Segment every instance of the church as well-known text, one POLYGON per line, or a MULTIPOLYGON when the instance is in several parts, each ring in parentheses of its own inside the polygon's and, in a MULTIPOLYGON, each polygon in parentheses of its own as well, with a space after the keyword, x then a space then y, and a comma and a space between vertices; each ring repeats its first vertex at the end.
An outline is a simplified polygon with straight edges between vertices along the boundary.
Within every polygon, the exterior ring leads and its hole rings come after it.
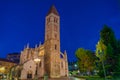
POLYGON ((54 5, 53 5, 48 12, 45 19, 45 39, 43 44, 39 44, 39 46, 37 46, 34 48, 30 48, 29 45, 26 46, 22 52, 21 50, 20 60, 20 64, 18 65, 22 66, 20 74, 20 79, 33 79, 37 76, 39 78, 44 77, 46 75, 51 78, 55 78, 66 77, 68 76, 68 67, 67 54, 65 50, 63 54, 60 50, 60 16, 54 5))

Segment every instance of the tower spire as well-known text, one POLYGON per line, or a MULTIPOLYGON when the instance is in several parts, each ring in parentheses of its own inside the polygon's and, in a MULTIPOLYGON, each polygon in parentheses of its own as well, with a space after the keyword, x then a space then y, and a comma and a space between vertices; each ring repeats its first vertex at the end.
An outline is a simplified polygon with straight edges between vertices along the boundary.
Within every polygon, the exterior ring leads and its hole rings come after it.
POLYGON ((41 45, 41 40, 39 43, 39 48, 41 45))
POLYGON ((55 14, 55 15, 59 16, 59 14, 57 10, 54 5, 52 5, 47 14, 47 16, 51 13, 55 14))
POLYGON ((27 47, 25 48, 29 49, 29 43, 27 43, 27 47))
POLYGON ((37 48, 37 44, 36 43, 35 48, 37 48))

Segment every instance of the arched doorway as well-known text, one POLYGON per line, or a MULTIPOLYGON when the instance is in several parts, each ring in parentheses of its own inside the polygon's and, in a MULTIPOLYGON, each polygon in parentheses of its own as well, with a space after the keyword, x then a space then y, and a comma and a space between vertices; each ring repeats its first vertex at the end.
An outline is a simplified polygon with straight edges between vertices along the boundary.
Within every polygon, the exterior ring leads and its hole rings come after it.
POLYGON ((32 79, 32 71, 28 71, 27 75, 27 79, 32 79))

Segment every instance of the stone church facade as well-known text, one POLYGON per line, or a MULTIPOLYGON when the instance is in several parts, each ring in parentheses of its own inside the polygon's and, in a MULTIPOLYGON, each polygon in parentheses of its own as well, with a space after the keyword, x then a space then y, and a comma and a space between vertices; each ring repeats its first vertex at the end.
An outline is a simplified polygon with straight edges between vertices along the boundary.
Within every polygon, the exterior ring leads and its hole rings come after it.
POLYGON ((45 39, 43 44, 39 44, 39 46, 37 46, 34 48, 29 48, 29 45, 26 46, 23 51, 21 51, 20 61, 20 65, 22 65, 21 73, 20 78, 22 79, 33 78, 31 79, 35 78, 35 76, 36 74, 38 78, 40 77, 44 77, 44 75, 48 75, 51 78, 58 78, 64 76, 68 77, 68 64, 66 51, 65 50, 63 54, 60 50, 60 18, 59 14, 54 6, 51 6, 51 7, 47 15, 46 14, 45 25, 45 39), (36 64, 35 59, 38 59, 39 60, 36 64))

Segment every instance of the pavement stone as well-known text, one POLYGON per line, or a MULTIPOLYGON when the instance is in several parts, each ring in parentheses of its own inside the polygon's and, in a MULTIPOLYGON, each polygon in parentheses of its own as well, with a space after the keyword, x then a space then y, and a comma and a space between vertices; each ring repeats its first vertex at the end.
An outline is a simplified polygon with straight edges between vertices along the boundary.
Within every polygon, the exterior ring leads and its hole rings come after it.
POLYGON ((54 78, 50 79, 52 78, 46 79, 38 79, 41 80, 84 80, 86 79, 82 79, 73 77, 64 77, 62 78, 54 78))

